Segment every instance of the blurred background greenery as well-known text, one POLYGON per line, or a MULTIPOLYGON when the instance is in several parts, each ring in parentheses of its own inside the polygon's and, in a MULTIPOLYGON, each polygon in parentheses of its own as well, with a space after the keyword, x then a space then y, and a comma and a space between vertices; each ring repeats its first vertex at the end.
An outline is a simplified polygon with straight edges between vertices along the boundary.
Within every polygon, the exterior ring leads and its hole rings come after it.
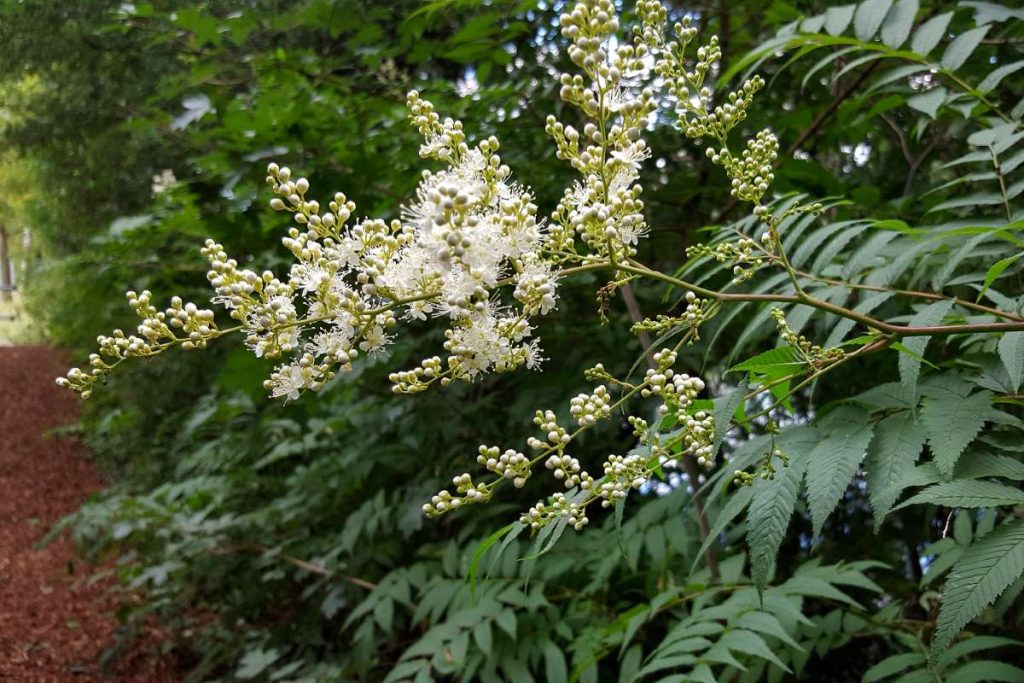
MULTIPOLYGON (((631 498, 621 528, 607 517, 533 561, 526 537, 514 540, 473 591, 465 577, 478 543, 535 501, 539 487, 436 522, 423 520, 419 505, 456 473, 473 467, 478 443, 518 444, 530 433, 535 408, 566 409, 567 399, 586 386, 580 370, 600 361, 617 373, 628 370, 641 352, 622 304, 610 307, 611 324, 595 328, 597 277, 567 286, 560 312, 541 324, 548 362, 543 372, 499 376, 414 399, 393 398, 385 375, 442 343, 438 328, 425 325, 399 342, 386 360, 363 365, 322 392, 284 405, 267 400, 260 385, 269 367, 230 340, 203 354, 176 354, 130 365, 84 406, 78 429, 111 483, 70 524, 84 554, 116 558, 125 590, 146 596, 123 607, 124 637, 153 613, 171 628, 173 648, 195 680, 561 680, 630 680, 644 654, 679 622, 680 612, 650 608, 666 591, 707 580, 692 568, 701 539, 686 487, 631 498)), ((91 351, 97 333, 133 324, 122 295, 127 288, 208 299, 199 245, 210 236, 244 259, 277 268, 286 262, 281 217, 266 209, 265 164, 274 159, 309 177, 320 196, 340 189, 358 204, 357 215, 394 218, 422 172, 416 132, 405 122, 404 92, 416 87, 445 115, 461 118, 474 139, 494 133, 518 179, 534 188, 542 213, 552 210, 572 172, 556 158, 542 128, 547 114, 563 115, 554 73, 567 67, 556 22, 565 2, 542 0, 233 0, 125 2, 110 0, 0 0, 0 225, 9 230, 22 303, 17 340, 45 337, 80 358, 91 351)), ((873 67, 839 61, 804 81, 815 58, 785 69, 788 54, 762 64, 769 85, 751 113, 748 130, 770 125, 790 152, 781 160, 775 189, 854 199, 842 215, 913 216, 942 162, 957 154, 958 121, 949 119, 924 128, 905 102, 850 93, 873 67)), ((856 556, 886 563, 874 581, 845 587, 864 607, 816 595, 805 600, 802 661, 788 660, 808 680, 859 680, 866 668, 895 651, 887 634, 865 627, 868 612, 891 602, 906 617, 926 619, 931 608, 921 577, 935 521, 909 510, 875 536, 864 500, 855 489, 813 549, 805 517, 787 535, 777 575, 785 579, 813 556, 825 564, 856 556)), ((652 235, 642 246, 644 261, 672 270, 704 225, 741 218, 720 173, 665 120, 650 131, 654 158, 643 173, 652 235)), ((721 39, 726 67, 793 20, 827 9, 823 2, 674 2, 721 39)), ((894 370, 894 357, 879 358, 820 382, 814 402, 825 403, 894 370)), ((1020 52, 1024 22, 1006 18, 966 74, 972 77, 1020 52)), ((580 459, 592 461, 632 445, 628 427, 615 424, 585 440, 580 459)), ((726 360, 698 345, 685 361, 719 387, 726 360)), ((729 534, 717 545, 724 576, 742 564, 743 543, 729 534)), ((729 681, 790 677, 761 659, 746 673, 726 663, 729 681)), ((638 287, 641 310, 660 311, 665 291, 638 287)), ((996 631, 1020 626, 1020 609, 993 616, 996 631)), ((977 8, 957 11, 950 30, 973 26, 977 8)), ((951 2, 922 2, 921 18, 958 8, 951 2)), ((734 340, 756 311, 735 318, 723 339, 734 340)), ((1001 92, 1021 95, 1020 73, 1001 92)), ((720 494, 707 502, 713 514, 729 500, 720 494)), ((771 342, 749 335, 749 349, 771 342)))

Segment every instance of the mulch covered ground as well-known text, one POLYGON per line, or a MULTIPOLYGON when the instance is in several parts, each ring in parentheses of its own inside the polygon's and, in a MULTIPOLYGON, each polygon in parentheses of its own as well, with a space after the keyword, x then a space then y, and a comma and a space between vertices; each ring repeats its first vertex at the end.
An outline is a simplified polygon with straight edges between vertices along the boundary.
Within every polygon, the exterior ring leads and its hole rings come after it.
POLYGON ((119 623, 111 616, 118 602, 111 589, 113 579, 87 580, 96 570, 78 560, 68 539, 63 537, 38 550, 34 545, 57 522, 103 486, 100 477, 85 457, 83 447, 73 439, 58 439, 44 435, 45 430, 74 421, 77 398, 54 385, 54 379, 66 369, 55 351, 40 347, 0 347, 0 680, 21 683, 76 681, 159 682, 180 680, 169 660, 156 655, 157 635, 151 634, 113 663, 111 671, 103 671, 99 660, 114 640, 119 623))

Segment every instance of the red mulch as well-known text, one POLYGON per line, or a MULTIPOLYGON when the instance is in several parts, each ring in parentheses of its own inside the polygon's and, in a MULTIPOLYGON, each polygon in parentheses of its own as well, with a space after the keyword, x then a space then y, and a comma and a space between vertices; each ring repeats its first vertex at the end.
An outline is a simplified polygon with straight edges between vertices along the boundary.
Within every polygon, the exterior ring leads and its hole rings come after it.
POLYGON ((85 458, 83 447, 73 439, 60 439, 44 436, 43 431, 75 420, 77 398, 56 386, 53 379, 66 370, 57 353, 44 347, 4 347, 0 349, 0 680, 21 683, 79 681, 98 681, 162 683, 181 679, 170 660, 157 654, 159 631, 137 640, 112 666, 112 671, 103 671, 99 662, 104 651, 113 643, 118 624, 112 615, 118 599, 111 591, 113 578, 87 581, 93 569, 76 559, 71 542, 64 536, 39 550, 33 546, 60 518, 73 511, 91 494, 103 488, 101 478, 85 458))

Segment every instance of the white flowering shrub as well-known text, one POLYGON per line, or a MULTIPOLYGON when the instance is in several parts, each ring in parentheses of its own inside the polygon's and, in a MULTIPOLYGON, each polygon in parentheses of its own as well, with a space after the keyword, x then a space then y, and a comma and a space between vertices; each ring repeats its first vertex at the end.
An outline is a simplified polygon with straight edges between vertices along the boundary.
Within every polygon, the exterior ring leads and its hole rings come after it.
MULTIPOLYGON (((964 106, 969 126, 974 106, 992 110, 967 140, 980 149, 959 162, 995 164, 971 181, 992 181, 997 189, 983 202, 942 205, 936 210, 995 205, 1005 214, 985 223, 936 227, 923 242, 911 228, 870 220, 829 223, 833 200, 771 195, 781 145, 770 129, 737 139, 765 79, 751 73, 733 92, 721 89, 720 44, 715 37, 696 48, 697 29, 687 21, 672 23, 658 0, 637 1, 638 24, 627 35, 610 0, 585 0, 560 15, 560 29, 576 72, 560 75, 560 97, 574 109, 574 121, 545 120, 555 154, 579 175, 548 214, 537 206, 532 190, 516 181, 493 136, 473 143, 460 121, 444 118, 416 90, 408 94, 409 121, 423 137, 420 156, 433 163, 397 220, 355 219, 357 206, 339 191, 325 205, 314 199, 308 180, 273 162, 266 169, 272 207, 294 221, 282 241, 294 260, 285 276, 245 268, 212 239, 204 246, 215 303, 226 310, 233 324, 218 326, 216 313, 176 297, 161 311, 148 291, 127 296, 141 322, 135 332, 102 336, 87 369, 74 369, 57 381, 87 397, 120 363, 173 348, 198 349, 227 334, 240 334, 253 354, 279 362, 263 385, 271 396, 288 400, 322 389, 366 356, 380 354, 411 325, 440 320, 445 342, 413 367, 394 368, 389 377, 395 394, 414 394, 495 373, 543 370, 545 359, 537 319, 559 313, 559 286, 577 274, 599 273, 607 282, 597 294, 603 305, 617 291, 648 282, 682 293, 676 305, 651 317, 635 316, 632 333, 659 336, 645 354, 646 374, 617 376, 598 363, 582 373, 594 386, 568 401, 569 423, 548 405, 533 415, 537 432, 524 446, 480 445, 477 472, 462 472, 421 507, 431 517, 493 499, 501 486, 523 487, 532 476, 547 471, 556 491, 536 503, 484 547, 529 529, 549 548, 567 526, 580 531, 591 521, 593 504, 620 512, 628 492, 654 485, 665 469, 684 468, 699 504, 701 484, 711 496, 731 496, 710 528, 701 508, 703 550, 709 549, 730 523, 745 513, 752 579, 762 586, 772 581, 776 556, 803 485, 816 536, 868 456, 867 478, 878 524, 908 490, 921 489, 898 505, 1009 509, 1022 504, 1020 461, 1011 456, 1021 419, 1000 407, 1019 404, 1024 362, 1024 321, 1020 300, 999 292, 999 280, 1020 257, 1020 182, 1008 183, 1005 174, 1020 165, 1020 155, 1001 165, 999 159, 1023 138, 1019 109, 1002 113, 985 96, 999 81, 974 88, 954 76, 966 44, 954 42, 936 69, 961 87, 933 106, 964 106), (652 155, 645 138, 661 111, 724 172, 734 201, 750 210, 746 218, 715 231, 708 243, 691 245, 670 273, 641 262, 639 246, 649 231, 638 169, 652 155), (736 310, 754 303, 762 311, 722 354, 742 349, 772 318, 778 346, 733 366, 737 381, 712 399, 705 380, 678 370, 679 359, 704 334, 711 349, 736 310), (899 379, 811 415, 795 415, 790 401, 834 369, 883 352, 898 354, 899 379), (579 435, 622 414, 637 445, 594 465, 572 455, 579 435), (951 339, 969 351, 997 352, 1002 364, 982 363, 926 374, 924 354, 931 338, 951 339), (957 281, 975 287, 977 297, 945 293, 960 263, 985 261, 980 277, 957 281), (896 281, 910 269, 938 270, 931 289, 900 287, 896 281), (845 247, 872 227, 878 231, 847 255, 845 247), (819 319, 828 335, 818 340, 804 329, 819 319), (984 450, 961 459, 979 435, 984 450), (943 243, 943 252, 926 252, 931 240, 943 243), (1004 249, 980 251, 987 240, 1004 249)), ((1024 524, 1008 513, 957 558, 934 631, 937 653, 1024 573, 1024 524)), ((900 52, 916 13, 872 24, 878 3, 867 2, 846 45, 932 68, 929 23, 921 27, 909 52, 900 52)), ((843 28, 834 13, 783 34, 760 53, 839 42, 843 28)))

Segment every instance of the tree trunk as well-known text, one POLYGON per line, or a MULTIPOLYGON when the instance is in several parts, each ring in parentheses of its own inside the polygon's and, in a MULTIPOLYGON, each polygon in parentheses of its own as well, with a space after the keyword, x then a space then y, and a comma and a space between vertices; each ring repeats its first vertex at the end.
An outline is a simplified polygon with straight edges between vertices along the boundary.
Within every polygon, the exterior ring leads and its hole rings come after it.
POLYGON ((11 274, 11 268, 8 245, 8 234, 5 226, 0 225, 0 301, 9 302, 13 300, 12 291, 13 284, 11 274))

